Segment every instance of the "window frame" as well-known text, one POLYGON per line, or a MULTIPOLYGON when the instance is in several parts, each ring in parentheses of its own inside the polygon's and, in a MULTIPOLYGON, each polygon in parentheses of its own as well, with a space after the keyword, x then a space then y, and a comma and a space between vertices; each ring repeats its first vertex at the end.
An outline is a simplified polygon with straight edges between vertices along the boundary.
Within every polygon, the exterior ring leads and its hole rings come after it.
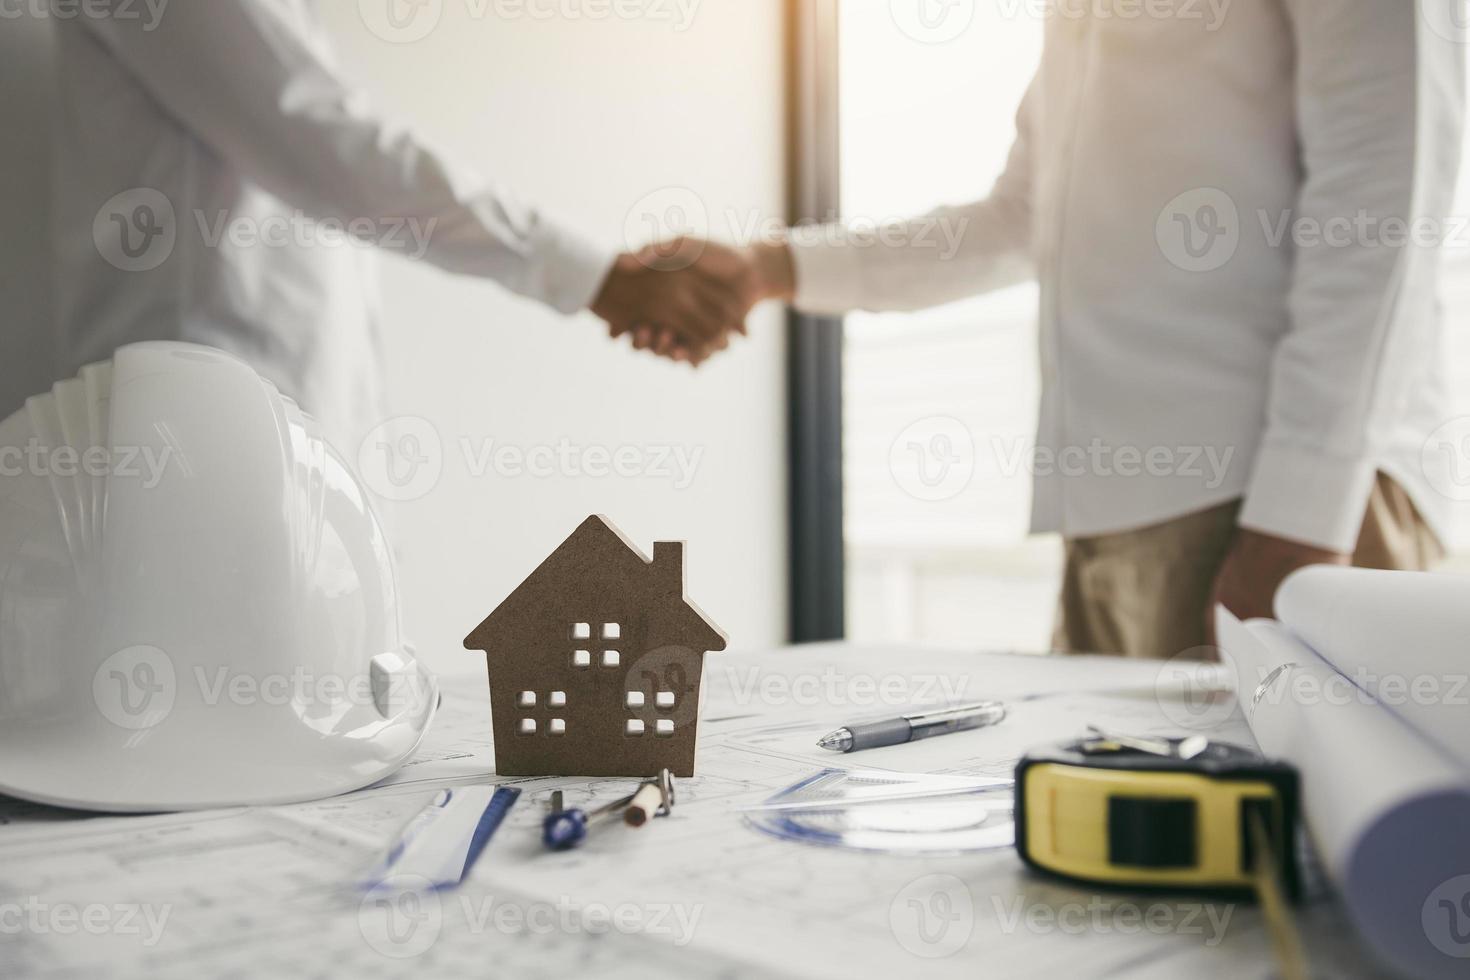
MULTIPOLYGON (((792 643, 838 640, 846 636, 842 389, 843 321, 841 317, 812 317, 792 311, 788 314, 789 494, 789 630, 792 643)), ((791 80, 788 111, 789 223, 832 221, 840 217, 840 173, 838 41, 839 0, 788 0, 788 69, 791 80)))

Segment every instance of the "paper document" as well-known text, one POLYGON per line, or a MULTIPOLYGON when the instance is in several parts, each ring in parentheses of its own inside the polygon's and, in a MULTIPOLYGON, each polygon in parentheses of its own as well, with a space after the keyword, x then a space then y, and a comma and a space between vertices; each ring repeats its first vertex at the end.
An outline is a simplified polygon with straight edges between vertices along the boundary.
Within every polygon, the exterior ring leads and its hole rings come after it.
POLYGON ((1464 977, 1466 961, 1445 952, 1454 947, 1459 894, 1470 894, 1470 877, 1456 893, 1456 879, 1470 873, 1470 788, 1461 769, 1395 715, 1349 683, 1321 657, 1276 622, 1241 622, 1221 607, 1218 613, 1219 640, 1238 673, 1238 698, 1257 742, 1266 754, 1294 764, 1301 773, 1304 816, 1312 838, 1358 929, 1383 959, 1418 977, 1464 977), (1451 918, 1433 902, 1442 893, 1452 898, 1451 918))
POLYGON ((1449 575, 1316 566, 1294 574, 1283 585, 1276 599, 1277 619, 1342 674, 1453 757, 1470 773, 1470 578, 1449 575))
MULTIPOLYGON (((112 978, 469 976, 627 978, 925 978, 1126 976, 1131 980, 1207 980, 1269 975, 1274 961, 1256 908, 1233 900, 1103 891, 1029 873, 1010 849, 956 856, 861 853, 781 841, 748 827, 744 809, 833 763, 815 741, 850 721, 894 716, 904 709, 998 697, 1012 710, 1000 726, 847 756, 844 762, 897 772, 1009 777, 1018 755, 1035 746, 1079 737, 1089 724, 1146 735, 1191 734, 1154 664, 1103 658, 1046 658, 830 645, 713 655, 706 666, 698 777, 679 781, 675 812, 640 829, 609 825, 571 853, 544 850, 539 833, 554 789, 587 810, 631 792, 637 779, 499 779, 494 776, 484 675, 444 680, 444 706, 418 757, 390 785, 315 804, 173 816, 89 819, 0 800, 0 895, 0 928, 23 914, 26 928, 0 935, 0 974, 7 980, 112 978), (495 783, 517 785, 523 794, 459 891, 423 895, 364 895, 355 885, 389 842, 441 789, 495 783), (71 911, 104 906, 114 929, 65 931, 71 911)), ((1333 980, 1377 980, 1336 904, 1317 902, 1300 910, 1314 960, 1333 980)), ((1231 717, 1210 734, 1249 745, 1243 720, 1231 717)))

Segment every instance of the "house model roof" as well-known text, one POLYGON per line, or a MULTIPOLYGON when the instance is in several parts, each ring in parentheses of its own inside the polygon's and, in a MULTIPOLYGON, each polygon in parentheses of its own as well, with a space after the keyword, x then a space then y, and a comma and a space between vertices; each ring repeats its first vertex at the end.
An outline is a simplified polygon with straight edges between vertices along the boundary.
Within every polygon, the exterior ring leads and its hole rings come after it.
POLYGON ((657 542, 650 560, 603 516, 589 517, 509 595, 464 641, 466 649, 495 653, 516 648, 516 638, 527 630, 561 622, 568 610, 591 604, 632 612, 641 610, 647 617, 646 643, 651 647, 678 646, 701 652, 725 650, 727 637, 684 595, 683 543, 657 542))

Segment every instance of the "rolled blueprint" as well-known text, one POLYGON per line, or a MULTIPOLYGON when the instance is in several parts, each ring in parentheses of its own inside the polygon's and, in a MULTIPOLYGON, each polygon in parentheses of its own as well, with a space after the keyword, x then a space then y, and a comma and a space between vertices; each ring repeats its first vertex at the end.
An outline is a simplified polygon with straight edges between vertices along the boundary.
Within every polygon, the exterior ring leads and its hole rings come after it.
POLYGON ((1298 571, 1283 584, 1276 597, 1277 619, 1341 673, 1470 770, 1470 579, 1447 575, 1317 566, 1298 571))
POLYGON ((1290 762, 1300 770, 1305 822, 1317 851, 1362 939, 1386 964, 1408 977, 1465 978, 1470 964, 1470 872, 1470 784, 1457 764, 1414 732, 1401 718, 1366 697, 1341 696, 1343 676, 1277 622, 1255 621, 1243 624, 1221 608, 1218 617, 1220 643, 1237 672, 1239 702, 1260 748, 1270 756, 1290 762))

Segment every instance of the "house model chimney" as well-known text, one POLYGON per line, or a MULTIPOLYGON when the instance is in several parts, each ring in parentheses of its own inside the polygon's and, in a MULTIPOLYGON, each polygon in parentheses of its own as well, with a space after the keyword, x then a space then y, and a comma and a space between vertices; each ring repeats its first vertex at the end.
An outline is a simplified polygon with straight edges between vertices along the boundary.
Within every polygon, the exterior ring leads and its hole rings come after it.
POLYGON ((656 541, 653 546, 652 576, 659 586, 671 593, 682 596, 684 589, 684 543, 656 541))

